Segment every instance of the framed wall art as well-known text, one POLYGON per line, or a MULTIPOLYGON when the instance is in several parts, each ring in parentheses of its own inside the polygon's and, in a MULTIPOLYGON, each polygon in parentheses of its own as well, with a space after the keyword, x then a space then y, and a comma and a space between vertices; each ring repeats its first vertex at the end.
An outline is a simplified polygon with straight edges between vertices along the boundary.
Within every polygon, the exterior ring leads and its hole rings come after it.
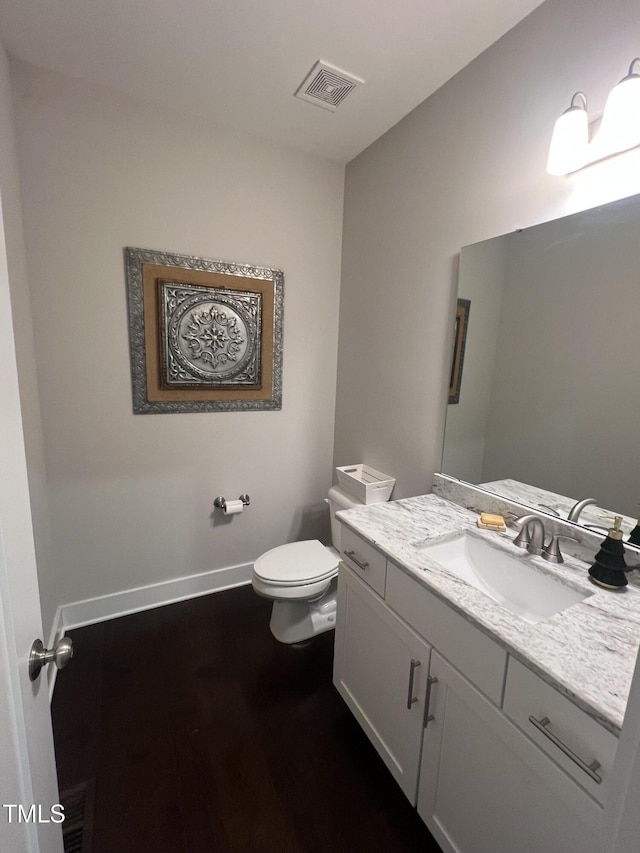
POLYGON ((136 414, 261 410, 280 410, 282 403, 282 345, 284 276, 280 270, 226 262, 151 250, 127 247, 125 253, 128 296, 133 409, 136 414))

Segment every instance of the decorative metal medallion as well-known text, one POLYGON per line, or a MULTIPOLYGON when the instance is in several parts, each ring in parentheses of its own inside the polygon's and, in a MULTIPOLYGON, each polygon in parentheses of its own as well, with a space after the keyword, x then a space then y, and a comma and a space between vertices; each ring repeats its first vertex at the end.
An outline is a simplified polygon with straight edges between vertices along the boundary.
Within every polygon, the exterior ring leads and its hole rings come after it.
POLYGON ((176 282, 159 280, 162 315, 163 381, 168 387, 203 386, 215 387, 226 386, 260 387, 261 314, 262 293, 189 287, 176 282))
POLYGON ((279 270, 135 248, 125 248, 128 293, 133 412, 139 414, 259 410, 279 410, 282 404, 282 355, 284 276, 279 270))

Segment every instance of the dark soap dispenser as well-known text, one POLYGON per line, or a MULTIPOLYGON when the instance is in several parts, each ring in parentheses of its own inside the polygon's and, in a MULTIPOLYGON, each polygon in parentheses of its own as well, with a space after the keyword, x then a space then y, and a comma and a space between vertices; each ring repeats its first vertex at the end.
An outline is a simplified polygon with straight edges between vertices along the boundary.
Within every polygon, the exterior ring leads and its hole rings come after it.
POLYGON ((615 516, 613 527, 609 529, 606 537, 603 541, 600 549, 596 555, 594 564, 589 570, 590 579, 596 584, 607 589, 622 589, 629 583, 625 573, 629 570, 624 559, 624 548, 622 539, 623 535, 621 528, 622 516, 615 516))
POLYGON ((635 527, 631 531, 628 539, 628 543, 633 545, 640 546, 640 518, 637 522, 635 527))

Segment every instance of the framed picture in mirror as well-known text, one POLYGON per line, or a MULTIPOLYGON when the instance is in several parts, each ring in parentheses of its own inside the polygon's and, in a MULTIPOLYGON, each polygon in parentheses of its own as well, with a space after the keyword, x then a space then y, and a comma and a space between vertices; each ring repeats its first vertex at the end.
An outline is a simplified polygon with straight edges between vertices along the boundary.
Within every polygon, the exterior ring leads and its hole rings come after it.
POLYGON ((455 404, 459 403, 464 358, 465 346, 468 325, 470 306, 470 299, 458 299, 456 311, 454 331, 452 359, 449 392, 448 404, 455 404))

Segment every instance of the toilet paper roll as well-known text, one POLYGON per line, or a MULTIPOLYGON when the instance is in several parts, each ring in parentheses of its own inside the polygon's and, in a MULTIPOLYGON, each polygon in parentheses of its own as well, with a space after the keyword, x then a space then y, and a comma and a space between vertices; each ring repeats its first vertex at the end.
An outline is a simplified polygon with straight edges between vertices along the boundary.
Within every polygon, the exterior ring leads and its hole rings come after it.
POLYGON ((227 500, 223 510, 225 515, 232 515, 241 513, 243 511, 244 505, 241 500, 227 500))

